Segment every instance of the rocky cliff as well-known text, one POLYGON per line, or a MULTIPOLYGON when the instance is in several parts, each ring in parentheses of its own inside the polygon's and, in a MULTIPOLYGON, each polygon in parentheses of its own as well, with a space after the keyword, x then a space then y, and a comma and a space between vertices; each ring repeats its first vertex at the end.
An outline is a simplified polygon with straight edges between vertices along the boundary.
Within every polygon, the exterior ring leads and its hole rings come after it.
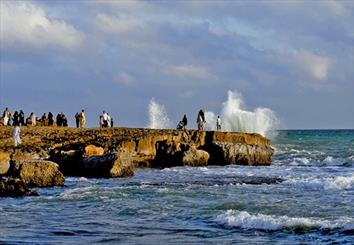
MULTIPOLYGON (((136 167, 156 167, 160 168, 185 165, 196 166, 238 164, 247 165, 270 165, 273 152, 270 140, 258 134, 226 132, 215 132, 211 131, 203 132, 192 130, 160 130, 129 128, 100 128, 84 129, 49 127, 21 127, 22 144, 16 148, 13 146, 12 127, 0 126, 0 153, 2 150, 2 174, 8 167, 7 159, 15 166, 19 165, 14 163, 29 164, 43 171, 43 166, 49 164, 44 159, 57 163, 61 172, 66 175, 102 177, 119 177, 132 175, 136 167), (38 161, 33 165, 33 160, 38 161)), ((54 180, 40 180, 41 186, 45 183, 49 185, 56 185, 54 180)), ((62 184, 61 178, 56 172, 45 176, 55 176, 55 180, 61 180, 57 183, 62 184)), ((31 186, 37 186, 31 177, 21 177, 26 180, 31 179, 31 186)), ((37 173, 35 169, 27 172, 37 173)), ((14 172, 10 167, 9 173, 14 172)), ((55 167, 51 165, 54 172, 55 167)))

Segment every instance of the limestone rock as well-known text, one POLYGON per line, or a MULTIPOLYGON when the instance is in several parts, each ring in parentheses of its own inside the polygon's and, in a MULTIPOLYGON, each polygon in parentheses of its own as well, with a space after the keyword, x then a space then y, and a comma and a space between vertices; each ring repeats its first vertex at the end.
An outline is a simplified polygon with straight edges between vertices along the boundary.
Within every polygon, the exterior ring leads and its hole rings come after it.
POLYGON ((266 145, 253 145, 241 143, 232 144, 228 143, 218 142, 213 143, 213 148, 210 161, 212 164, 223 165, 231 164, 246 165, 270 165, 271 161, 271 157, 274 151, 270 146, 266 145))
POLYGON ((65 180, 63 174, 59 170, 59 166, 55 163, 50 161, 42 160, 26 160, 28 161, 23 161, 16 163, 17 175, 23 180, 26 185, 30 186, 39 187, 60 186, 64 185, 65 180))
POLYGON ((83 159, 75 166, 76 168, 75 172, 81 176, 92 177, 101 177, 105 178, 114 177, 122 177, 131 176, 134 174, 135 166, 133 162, 131 157, 131 153, 127 152, 112 152, 101 156, 88 157, 83 159))
POLYGON ((8 178, 4 179, 0 179, 0 197, 10 197, 29 196, 37 196, 38 194, 34 191, 30 190, 23 181, 23 180, 16 178, 8 178))
POLYGON ((8 171, 10 167, 10 157, 8 153, 4 152, 1 152, 0 150, 0 175, 5 175, 8 171))
POLYGON ((184 152, 182 160, 183 164, 183 165, 190 166, 207 166, 208 164, 209 156, 210 158, 209 153, 203 150, 199 150, 194 147, 191 147, 190 149, 184 152))
POLYGON ((84 156, 87 157, 96 156, 100 156, 104 154, 104 149, 102 147, 98 147, 94 145, 87 145, 84 149, 84 156))

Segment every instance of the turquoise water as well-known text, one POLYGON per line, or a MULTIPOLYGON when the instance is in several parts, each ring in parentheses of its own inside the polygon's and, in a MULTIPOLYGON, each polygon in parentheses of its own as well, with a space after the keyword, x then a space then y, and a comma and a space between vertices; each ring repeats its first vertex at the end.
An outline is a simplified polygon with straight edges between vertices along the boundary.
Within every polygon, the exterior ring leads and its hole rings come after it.
POLYGON ((12 198, 0 198, 0 243, 14 244, 25 243, 46 244, 50 243, 81 244, 91 243, 126 244, 312 244, 354 244, 354 130, 295 130, 279 132, 273 143, 276 152, 271 167, 215 166, 194 168, 188 167, 181 167, 165 169, 140 169, 133 178, 112 179, 67 178, 65 187, 35 189, 40 193, 40 197, 12 198))

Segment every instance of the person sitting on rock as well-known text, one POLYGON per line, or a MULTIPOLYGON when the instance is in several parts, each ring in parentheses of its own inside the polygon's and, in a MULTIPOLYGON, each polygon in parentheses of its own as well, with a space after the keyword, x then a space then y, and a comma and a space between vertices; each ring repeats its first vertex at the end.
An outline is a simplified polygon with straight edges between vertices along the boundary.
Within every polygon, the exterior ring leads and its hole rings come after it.
POLYGON ((176 129, 179 130, 183 129, 184 126, 183 121, 179 121, 179 123, 177 125, 176 129))

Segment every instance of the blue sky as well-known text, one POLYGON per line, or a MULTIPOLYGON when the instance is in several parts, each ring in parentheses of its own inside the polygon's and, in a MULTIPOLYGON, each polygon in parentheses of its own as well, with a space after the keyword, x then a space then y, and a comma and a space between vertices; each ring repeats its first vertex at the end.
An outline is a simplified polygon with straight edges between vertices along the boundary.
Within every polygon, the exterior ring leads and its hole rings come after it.
POLYGON ((13 110, 22 109, 28 114, 33 111, 38 115, 48 111, 56 113, 63 111, 71 120, 76 111, 85 108, 89 126, 97 125, 100 112, 107 109, 119 125, 144 127, 148 124, 147 106, 152 97, 165 106, 171 119, 177 123, 184 114, 193 119, 200 108, 212 111, 219 111, 222 104, 227 98, 227 90, 235 90, 242 94, 248 111, 258 107, 266 107, 272 109, 281 121, 280 128, 354 128, 354 1, 289 1, 88 1, 2 1, 0 7, 0 109, 7 107, 13 110))

